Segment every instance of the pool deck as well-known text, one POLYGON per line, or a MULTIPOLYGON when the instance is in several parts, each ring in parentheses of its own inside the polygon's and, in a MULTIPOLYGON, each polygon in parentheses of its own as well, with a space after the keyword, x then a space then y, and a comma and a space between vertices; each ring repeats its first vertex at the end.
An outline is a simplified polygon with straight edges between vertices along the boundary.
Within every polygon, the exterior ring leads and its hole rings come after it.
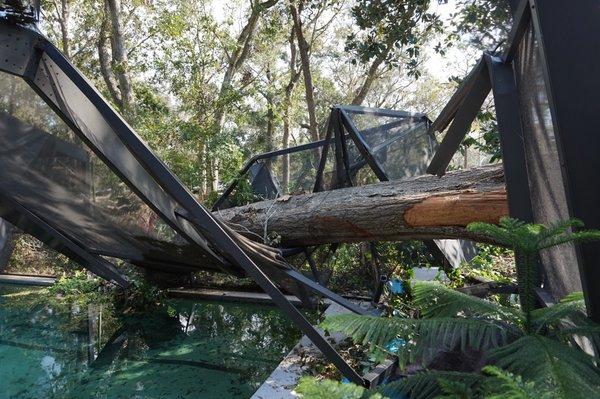
MULTIPOLYGON (((307 336, 303 336, 299 342, 283 360, 254 394, 250 399, 295 399, 299 397, 293 390, 296 386, 300 377, 304 374, 306 367, 302 365, 303 354, 310 353, 320 354, 319 350, 314 346, 307 336)), ((337 304, 329 302, 329 305, 323 315, 328 316, 347 313, 351 311, 337 304)), ((342 341, 346 338, 343 334, 334 333, 327 336, 327 338, 334 343, 338 343, 342 341)), ((361 301, 358 305, 364 308, 370 308, 370 303, 361 301)), ((319 333, 323 335, 323 331, 319 329, 319 333)))
POLYGON ((25 275, 7 274, 0 274, 0 283, 13 284, 21 285, 42 286, 49 286, 55 283, 56 279, 52 277, 32 276, 25 275))

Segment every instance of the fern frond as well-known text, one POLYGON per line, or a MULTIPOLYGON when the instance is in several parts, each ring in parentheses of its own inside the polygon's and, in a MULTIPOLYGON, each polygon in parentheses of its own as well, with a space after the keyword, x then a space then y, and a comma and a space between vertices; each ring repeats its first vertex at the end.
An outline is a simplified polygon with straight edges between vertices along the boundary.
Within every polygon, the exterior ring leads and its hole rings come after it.
POLYGON ((435 319, 420 319, 416 324, 413 338, 415 343, 414 347, 410 348, 408 361, 426 364, 441 352, 448 352, 458 348, 462 351, 469 349, 485 351, 503 346, 520 335, 521 331, 513 328, 509 325, 500 322, 482 319, 450 318, 437 318, 435 319))
POLYGON ((566 296, 562 298, 561 303, 564 303, 576 301, 583 301, 584 299, 584 295, 582 291, 577 291, 566 295, 566 296))
POLYGON ((467 389, 474 386, 481 381, 484 377, 478 374, 458 372, 442 371, 425 371, 382 386, 378 391, 387 396, 392 397, 398 397, 404 395, 408 396, 412 399, 432 399, 438 397, 443 393, 440 381, 450 381, 464 385, 467 389))
POLYGON ((519 376, 505 371, 493 366, 486 366, 481 370, 487 375, 491 377, 483 380, 483 396, 487 399, 551 399, 556 397, 552 391, 544 390, 536 386, 534 382, 530 381, 525 381, 519 376))
POLYGON ((523 321, 523 314, 517 309, 506 307, 494 302, 462 293, 436 282, 416 282, 413 288, 413 299, 414 303, 420 310, 422 316, 426 318, 449 317, 453 317, 459 315, 485 317, 502 320, 517 325, 523 321))
POLYGON ((533 326, 539 333, 543 328, 555 326, 569 318, 574 318, 578 319, 585 318, 586 306, 582 298, 578 300, 573 299, 566 302, 562 301, 549 307, 536 309, 531 312, 531 317, 533 326))
POLYGON ((441 351, 450 351, 458 347, 462 350, 469 348, 477 350, 486 350, 504 345, 520 335, 520 330, 499 321, 482 319, 452 318, 420 319, 386 318, 348 314, 327 317, 320 327, 330 331, 340 332, 350 337, 357 343, 369 344, 380 350, 384 348, 393 338, 400 336, 412 342, 401 348, 396 354, 403 365, 407 362, 426 362, 435 356, 441 351))
POLYGON ((557 331, 556 331, 555 335, 563 336, 567 337, 574 336, 586 336, 591 337, 595 339, 600 339, 600 325, 595 324, 597 325, 581 326, 581 325, 573 327, 563 328, 557 331))
POLYGON ((595 364, 597 359, 575 348, 539 335, 527 335, 505 346, 489 352, 489 359, 495 362, 495 365, 533 381, 537 384, 546 385, 549 380, 562 397, 573 399, 594 397, 600 389, 600 372, 595 364))
POLYGON ((549 238, 563 234, 567 233, 570 229, 575 228, 582 228, 584 225, 582 221, 573 217, 572 219, 563 220, 551 223, 543 227, 537 236, 538 240, 540 243, 549 238))
POLYGON ((587 231, 575 232, 571 233, 560 236, 554 237, 549 238, 545 240, 538 245, 538 249, 540 250, 570 242, 577 243, 582 243, 596 241, 600 240, 600 231, 596 230, 585 230, 587 231))
MULTIPOLYGON (((504 227, 482 222, 473 222, 468 225, 467 228, 468 231, 487 236, 492 238, 496 241, 504 245, 509 246, 514 246, 514 235, 508 230, 504 227)), ((501 221, 501 224, 504 219, 504 217, 501 221)))
POLYGON ((389 318, 373 316, 364 316, 352 314, 343 314, 327 317, 319 326, 328 331, 340 332, 353 339, 356 343, 368 344, 382 348, 394 338, 400 335, 405 336, 409 334, 413 329, 418 320, 405 318, 393 317, 389 318))

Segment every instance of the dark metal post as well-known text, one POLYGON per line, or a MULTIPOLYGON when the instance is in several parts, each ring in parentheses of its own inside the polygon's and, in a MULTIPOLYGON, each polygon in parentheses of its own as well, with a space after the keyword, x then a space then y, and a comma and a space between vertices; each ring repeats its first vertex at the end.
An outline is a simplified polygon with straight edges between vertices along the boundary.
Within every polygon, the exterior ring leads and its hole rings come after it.
MULTIPOLYGON (((588 228, 600 229, 600 186, 596 175, 600 169, 600 133, 598 129, 600 122, 599 94, 600 90, 600 53, 597 48, 600 35, 600 8, 597 0, 579 0, 575 2, 567 2, 560 0, 531 0, 532 19, 539 42, 551 112, 555 129, 555 135, 561 161, 568 200, 572 216, 581 219, 588 228)), ((597 286, 600 281, 600 269, 597 264, 600 257, 600 243, 581 244, 578 252, 580 275, 589 315, 595 322, 600 322, 600 290, 597 286)))
POLYGON ((469 76, 469 79, 473 79, 473 83, 465 83, 464 85, 469 87, 468 91, 464 96, 449 128, 433 158, 427 170, 428 173, 435 174, 440 176, 444 174, 452 158, 459 148, 463 139, 469 131, 470 126, 477 115, 491 88, 487 68, 478 68, 479 63, 474 71, 477 72, 469 76))
POLYGON ((533 215, 528 177, 519 99, 512 63, 505 64, 498 58, 487 55, 486 60, 490 73, 492 83, 502 154, 504 171, 508 197, 510 216, 526 222, 533 222, 533 215))

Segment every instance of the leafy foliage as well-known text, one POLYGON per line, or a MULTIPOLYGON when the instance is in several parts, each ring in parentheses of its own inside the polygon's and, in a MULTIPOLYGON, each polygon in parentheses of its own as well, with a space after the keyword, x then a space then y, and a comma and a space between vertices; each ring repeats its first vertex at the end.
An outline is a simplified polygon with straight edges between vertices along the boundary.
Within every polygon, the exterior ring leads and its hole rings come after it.
POLYGON ((296 388, 296 392, 300 394, 302 398, 309 399, 329 399, 333 398, 348 399, 385 399, 381 394, 369 392, 366 389, 354 384, 344 384, 329 380, 320 380, 310 377, 305 377, 300 380, 298 387, 296 388))
POLYGON ((356 58, 352 61, 359 60, 364 63, 377 58, 384 60, 390 65, 397 66, 401 58, 395 49, 403 49, 407 64, 411 74, 418 76, 419 72, 417 68, 423 42, 427 32, 441 30, 441 23, 437 15, 429 12, 430 0, 419 0, 407 2, 399 2, 392 0, 377 1, 365 0, 359 0, 352 10, 352 14, 360 31, 347 36, 346 49, 354 53, 356 58))
MULTIPOLYGON (((544 392, 555 392, 558 398, 589 398, 600 389, 600 371, 597 366, 598 359, 572 345, 571 340, 576 336, 586 336, 597 343, 600 338, 600 327, 586 317, 582 294, 571 294, 553 307, 535 309, 534 304, 534 256, 539 250, 564 243, 600 240, 600 232, 592 230, 572 232, 572 228, 582 228, 581 222, 574 220, 559 222, 549 226, 525 223, 505 217, 498 226, 482 223, 472 224, 469 229, 489 236, 498 242, 511 247, 525 258, 524 269, 518 278, 522 295, 528 298, 519 309, 463 294, 438 283, 416 282, 413 288, 414 305, 421 310, 420 319, 394 318, 383 318, 353 315, 341 315, 328 318, 321 324, 326 330, 343 332, 357 341, 370 344, 377 350, 383 350, 387 342, 396 337, 404 338, 408 343, 396 353, 403 364, 416 362, 426 367, 440 352, 458 351, 464 353, 468 350, 482 352, 483 360, 519 377, 492 369, 485 369, 495 378, 501 380, 502 393, 517 398, 527 398, 534 386, 544 392)), ((441 383, 435 371, 426 371, 386 387, 385 393, 410 393, 412 398, 430 398, 443 393, 447 397, 470 397, 471 392, 483 392, 491 386, 481 383, 481 374, 459 373, 441 383)))

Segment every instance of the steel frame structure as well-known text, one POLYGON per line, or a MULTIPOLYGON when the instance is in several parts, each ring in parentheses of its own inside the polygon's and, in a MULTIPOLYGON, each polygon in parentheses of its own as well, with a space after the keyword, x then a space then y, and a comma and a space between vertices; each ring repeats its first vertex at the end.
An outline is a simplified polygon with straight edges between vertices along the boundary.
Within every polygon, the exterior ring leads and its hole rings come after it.
MULTIPOLYGON (((514 58, 527 26, 531 24, 540 42, 540 51, 570 212, 572 216, 582 219, 588 228, 600 228, 600 212, 596 204, 600 195, 600 186, 594 182, 594 172, 600 168, 597 150, 600 146, 600 134, 589 134, 589 127, 597 126, 599 117, 597 95, 600 90, 600 54, 589 50, 589 42, 600 37, 600 11, 595 0, 581 0, 575 5, 559 0, 522 0, 516 8, 513 29, 503 54, 485 54, 431 127, 432 131, 451 125, 428 169, 431 173, 442 174, 469 128, 489 91, 493 90, 496 104, 511 215, 530 221, 533 205, 529 189, 524 145, 521 138, 529 132, 523 130, 514 78, 514 58)), ((212 216, 83 76, 51 43, 32 27, 8 19, 0 22, 0 38, 10 46, 0 46, 0 70, 23 79, 117 176, 124 182, 171 227, 229 273, 248 275, 258 283, 274 302, 351 381, 365 386, 365 381, 287 299, 270 278, 235 241, 224 226, 212 216)), ((10 193, 0 193, 0 216, 103 277, 123 286, 129 282, 112 264, 99 255, 91 252, 75 237, 68 236, 43 215, 35 214, 10 197, 10 193)), ((600 291, 593 288, 600 276, 596 263, 600 256, 600 243, 578 246, 578 264, 589 316, 600 323, 600 291)), ((332 139, 341 138, 342 124, 377 177, 385 180, 382 170, 366 144, 345 120, 348 113, 374 111, 349 107, 337 107, 338 124, 329 127, 323 148, 325 154, 332 139), (334 126, 340 133, 335 135, 334 126)), ((364 311, 297 272, 289 270, 286 275, 360 313, 364 311)), ((352 182, 349 172, 352 166, 346 152, 336 156, 341 181, 352 182)), ((322 157, 315 189, 321 188, 324 165, 322 157)))
MULTIPOLYGON (((376 158, 375 154, 411 134, 416 129, 422 128, 421 122, 428 128, 432 123, 425 114, 413 113, 396 110, 347 105, 335 105, 330 111, 325 138, 318 141, 256 155, 249 159, 214 204, 211 210, 216 211, 228 206, 227 201, 239 183, 248 173, 252 167, 262 162, 272 161, 275 157, 318 149, 322 152, 317 167, 313 192, 324 191, 324 172, 328 159, 330 149, 333 143, 335 168, 336 174, 332 189, 355 186, 355 177, 359 170, 367 165, 379 181, 389 181, 390 177, 384 167, 376 158), (366 114, 383 117, 390 117, 398 119, 380 126, 374 126, 362 131, 358 129, 352 119, 350 114, 366 114), (389 129, 417 122, 417 125, 372 147, 367 144, 365 137, 373 133, 384 132, 389 129), (359 152, 360 159, 350 159, 348 152, 348 141, 352 142, 359 152)), ((304 253, 309 264, 314 278, 319 281, 318 270, 306 248, 283 248, 283 253, 292 255, 300 253, 304 253)), ((444 254, 433 241, 426 241, 427 247, 435 258, 442 264, 449 263, 444 254)), ((381 291, 380 282, 378 286, 374 287, 374 300, 379 297, 381 291)), ((376 249, 372 242, 370 246, 372 254, 376 257, 376 249)), ((434 147, 438 144, 431 134, 430 141, 434 147)), ((284 195, 279 189, 276 195, 284 195)), ((338 248, 334 244, 333 251, 338 248)))
POLYGON ((412 132, 408 131, 401 135, 395 136, 373 148, 368 147, 363 135, 421 120, 429 125, 431 122, 426 115, 394 110, 343 105, 333 106, 329 116, 325 139, 300 145, 259 154, 249 159, 214 204, 211 210, 215 211, 222 208, 243 177, 248 173, 252 166, 262 161, 270 160, 276 157, 317 149, 321 149, 321 154, 314 185, 313 192, 323 191, 323 174, 328 159, 329 147, 335 142, 335 156, 337 179, 335 189, 353 185, 352 177, 362 166, 369 165, 380 181, 388 181, 389 177, 381 164, 375 158, 373 154, 412 132), (399 118, 398 121, 391 122, 385 125, 373 128, 361 133, 348 114, 370 114, 379 116, 399 118), (353 162, 348 158, 346 140, 351 139, 360 152, 362 159, 353 162))
MULTIPOLYGON (((365 386, 365 379, 353 369, 303 315, 286 298, 273 281, 233 239, 226 228, 205 209, 171 171, 150 149, 80 72, 33 26, 0 19, 0 40, 9 45, 0 47, 0 71, 22 78, 91 150, 144 202, 178 233, 190 243, 201 249, 207 258, 217 262, 224 271, 236 275, 247 275, 257 282, 273 301, 336 367, 350 380, 365 386)), ((127 286, 129 281, 114 265, 98 254, 92 252, 76 237, 70 236, 44 217, 31 211, 6 193, 0 193, 0 216, 100 276, 122 286, 127 286)), ((290 268, 281 272, 293 280, 357 313, 364 314, 364 310, 290 268)))
MULTIPOLYGON (((261 162, 268 162, 277 157, 317 149, 322 152, 317 167, 313 192, 324 191, 324 172, 329 159, 329 152, 333 146, 333 155, 336 175, 331 189, 355 186, 355 175, 364 167, 368 167, 379 181, 388 181, 392 178, 375 156, 380 151, 384 150, 395 142, 404 138, 422 127, 420 123, 430 127, 432 123, 425 114, 405 112, 405 111, 347 105, 337 105, 331 108, 324 139, 318 141, 256 155, 249 159, 212 207, 213 212, 228 206, 228 200, 239 183, 253 167, 261 162), (398 118, 390 122, 362 130, 358 129, 351 116, 353 114, 398 118), (416 125, 374 146, 369 146, 365 138, 372 134, 413 123, 416 125), (359 159, 350 159, 348 152, 348 146, 350 142, 354 144, 360 155, 359 159)), ((446 271, 451 268, 450 262, 441 248, 433 240, 429 240, 424 243, 430 252, 446 271)), ((315 279, 319 279, 314 263, 305 249, 299 248, 283 248, 283 253, 291 255, 304 252, 315 279)), ((435 149, 437 142, 431 130, 429 136, 431 145, 435 149)), ((375 287, 375 297, 379 297, 377 293, 381 287, 375 287)), ((372 252, 375 256, 375 247, 371 245, 372 252)), ((279 189, 276 195, 284 195, 279 189)), ((333 245, 334 250, 338 247, 333 245)))
MULTIPOLYGON (((526 221, 534 221, 534 209, 538 205, 532 202, 528 160, 526 156, 525 138, 529 133, 523 126, 522 105, 519 98, 519 83, 515 73, 517 52, 527 29, 531 27, 538 42, 544 80, 548 98, 568 208, 570 216, 581 219, 588 228, 600 228, 600 213, 596 204, 600 196, 600 186, 595 181, 594 171, 600 169, 600 157, 596 154, 600 144, 600 135, 589 131, 599 123, 598 94, 600 90, 600 57, 597 52, 590 51, 590 44, 600 36, 600 10, 595 0, 584 0, 571 4, 556 0, 522 0, 510 1, 514 23, 504 50, 499 53, 485 53, 432 125, 432 131, 442 131, 449 127, 428 169, 431 174, 443 175, 451 159, 458 149, 489 92, 492 91, 495 104, 509 204, 510 216, 526 221)), ((594 288, 600 278, 597 262, 600 257, 600 243, 587 243, 576 247, 579 272, 589 316, 596 322, 600 322, 600 291, 594 288)), ((547 302, 548 297, 540 293, 542 302, 547 302)))

